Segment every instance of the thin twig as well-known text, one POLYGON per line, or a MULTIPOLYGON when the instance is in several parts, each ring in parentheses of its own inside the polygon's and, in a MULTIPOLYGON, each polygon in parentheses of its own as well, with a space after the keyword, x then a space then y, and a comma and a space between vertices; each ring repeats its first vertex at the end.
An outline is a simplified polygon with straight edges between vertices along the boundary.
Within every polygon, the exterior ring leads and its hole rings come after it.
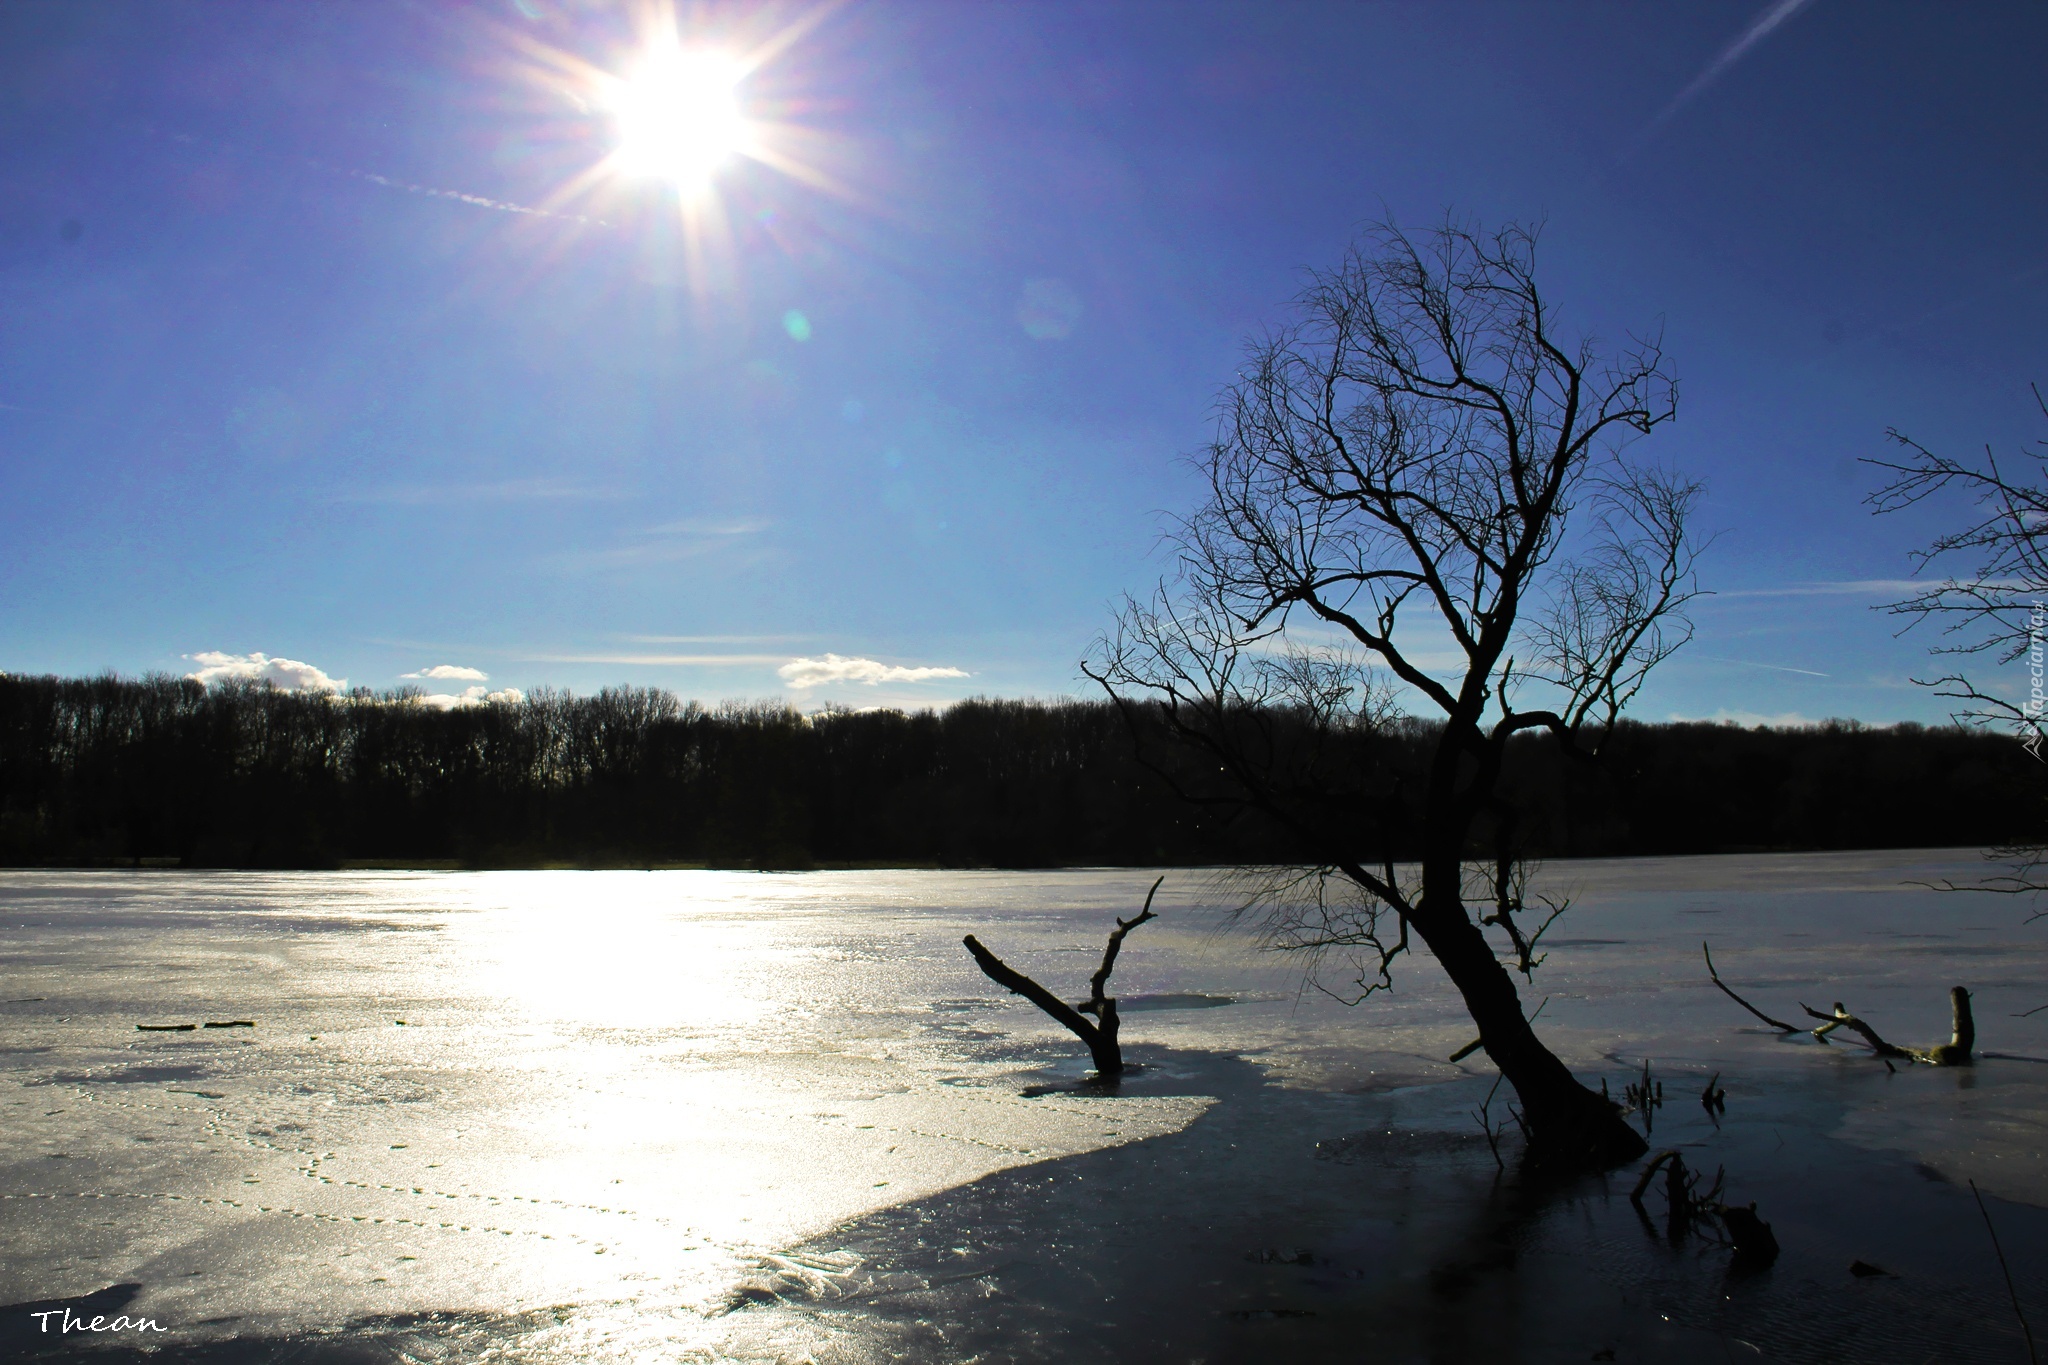
POLYGON ((2039 1365, 2038 1359, 2030 1328, 2021 1308, 2010 1270, 1980 1192, 1971 1178, 1968 1182, 1987 1228, 2002 1271, 2015 1314, 2020 1323, 2028 1352, 2030 1365, 2039 1365))
POLYGON ((1796 1033, 1802 1030, 1769 1016, 1756 1008, 1721 981, 1715 969, 1707 943, 1703 941, 1703 952, 1713 984, 1755 1017, 1787 1034, 1796 1033))
MULTIPOLYGON (((1449 1056, 1448 1062, 1457 1063, 1481 1048, 1484 1043, 1483 1038, 1476 1038, 1449 1056)), ((1539 1016, 1551 997, 1546 996, 1534 1012, 1529 1015, 1527 1022, 1532 1023, 1539 1016)))

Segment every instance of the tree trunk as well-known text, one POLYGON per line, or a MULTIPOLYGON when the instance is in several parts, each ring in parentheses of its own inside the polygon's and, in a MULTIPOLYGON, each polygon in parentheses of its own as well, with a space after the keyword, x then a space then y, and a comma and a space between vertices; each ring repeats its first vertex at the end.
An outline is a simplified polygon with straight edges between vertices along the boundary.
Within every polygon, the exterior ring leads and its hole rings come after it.
POLYGON ((1526 1018, 1512 979, 1462 902, 1462 859, 1453 851, 1425 861, 1423 894, 1412 924, 1460 991, 1490 1058, 1517 1093, 1530 1141, 1530 1157, 1545 1164, 1600 1169, 1634 1159, 1647 1152, 1647 1142, 1623 1117, 1616 1104, 1580 1084, 1567 1068, 1538 1038, 1526 1018))

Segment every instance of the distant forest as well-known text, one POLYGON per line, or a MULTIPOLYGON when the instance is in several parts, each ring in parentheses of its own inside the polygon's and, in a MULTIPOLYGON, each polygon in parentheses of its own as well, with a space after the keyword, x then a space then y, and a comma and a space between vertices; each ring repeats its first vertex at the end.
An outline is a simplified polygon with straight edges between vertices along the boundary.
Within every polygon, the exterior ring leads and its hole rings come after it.
MULTIPOLYGON (((441 711, 400 695, 327 697, 245 685, 209 689, 189 680, 0 676, 0 864, 319 868, 355 863, 476 867, 706 865, 726 867, 1188 865, 1293 860, 1287 835, 1226 806, 1192 806, 1138 757, 1173 753, 1156 735, 1137 734, 1109 702, 970 700, 938 712, 830 711, 806 716, 780 704, 702 706, 654 689, 617 688, 586 697, 540 690, 522 702, 441 711)), ((1955 727, 1830 725, 1801 729, 1623 722, 1595 765, 1569 758, 1544 736, 1518 739, 1505 776, 1529 853, 1548 857, 1991 844, 2038 837, 2044 812, 2041 767, 2009 736, 1955 727)), ((1433 732, 1417 721, 1353 739, 1376 773, 1418 772, 1433 732)))

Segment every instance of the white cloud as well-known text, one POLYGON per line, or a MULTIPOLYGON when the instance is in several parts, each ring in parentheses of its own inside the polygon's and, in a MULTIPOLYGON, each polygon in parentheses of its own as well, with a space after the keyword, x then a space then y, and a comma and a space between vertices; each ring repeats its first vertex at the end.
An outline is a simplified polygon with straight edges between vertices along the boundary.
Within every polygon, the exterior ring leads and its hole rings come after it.
POLYGON ((341 692, 349 686, 345 678, 333 678, 312 664, 253 652, 243 656, 217 651, 203 651, 182 656, 200 666, 187 676, 209 686, 232 681, 268 682, 283 691, 341 692))
POLYGON ((437 709, 446 710, 493 704, 517 704, 524 701, 526 695, 518 689, 510 688, 491 691, 480 685, 467 688, 458 694, 427 694, 416 698, 420 704, 437 709))
POLYGON ((970 675, 965 671, 949 667, 907 667, 887 665, 871 659, 846 657, 827 652, 822 658, 796 658, 779 667, 776 672, 791 688, 806 689, 832 683, 857 683, 871 686, 885 682, 919 682, 939 678, 963 678, 970 675))
POLYGON ((481 682, 488 680, 488 674, 481 670, 473 668, 448 664, 441 664, 399 676, 408 679, 464 680, 481 682))

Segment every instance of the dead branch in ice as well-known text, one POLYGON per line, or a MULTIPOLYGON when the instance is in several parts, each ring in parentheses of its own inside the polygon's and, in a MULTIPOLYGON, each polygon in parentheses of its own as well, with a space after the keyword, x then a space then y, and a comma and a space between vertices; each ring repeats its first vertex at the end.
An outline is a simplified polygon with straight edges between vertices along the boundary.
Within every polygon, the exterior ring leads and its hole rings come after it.
MULTIPOLYGON (((1803 1012, 1822 1023, 1810 1032, 1820 1042, 1827 1043, 1829 1034, 1844 1026, 1861 1035, 1876 1056, 1888 1062, 1894 1058, 1945 1066, 1972 1065, 1975 1033, 1970 991, 1957 985, 1950 990, 1953 1024, 1951 1041, 1924 1049, 1903 1047, 1887 1042, 1867 1023, 1846 1010, 1842 1002, 1834 1002, 1831 1013, 1823 1013, 1801 1003, 1803 1012)), ((1763 1013, 1722 981, 1715 968, 1708 944, 1701 944, 1711 982, 1750 1014, 1786 1034, 1801 1032, 1797 1027, 1763 1013)))
POLYGON ((1812 1030, 1813 1035, 1822 1042, 1828 1041, 1827 1035, 1840 1027, 1847 1027, 1861 1035, 1877 1056, 1886 1058, 1913 1059, 1915 1054, 1909 1050, 1889 1043, 1876 1033, 1868 1024, 1846 1010, 1842 1002, 1838 1001, 1833 1004, 1832 1013, 1823 1013, 1801 1003, 1802 1010, 1810 1017, 1823 1021, 1821 1026, 1812 1030))
POLYGON ((1021 994, 1087 1044, 1098 1075, 1106 1077, 1119 1075, 1124 1069, 1118 1038, 1120 1023, 1115 999, 1104 993, 1126 934, 1135 927, 1156 917, 1151 908, 1153 899, 1164 880, 1163 876, 1154 881, 1139 915, 1127 921, 1120 918, 1110 936, 1101 964, 1091 979, 1089 999, 1071 1007, 1051 991, 1005 963, 970 934, 962 941, 985 975, 1013 993, 1021 994))

